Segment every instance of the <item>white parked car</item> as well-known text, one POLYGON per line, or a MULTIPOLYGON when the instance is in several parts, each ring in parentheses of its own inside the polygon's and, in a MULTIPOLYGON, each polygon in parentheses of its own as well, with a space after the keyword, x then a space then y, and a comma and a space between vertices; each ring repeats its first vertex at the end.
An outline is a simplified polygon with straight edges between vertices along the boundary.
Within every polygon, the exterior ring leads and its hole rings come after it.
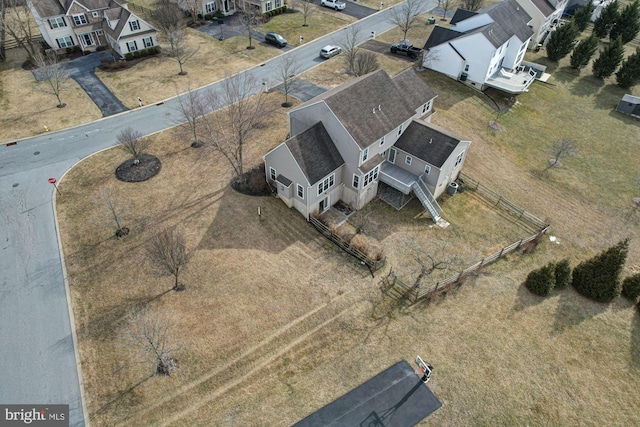
POLYGON ((327 45, 321 49, 320 54, 321 57, 327 59, 339 54, 342 50, 339 46, 331 45, 327 45))
POLYGON ((321 0, 321 5, 327 7, 332 8, 336 10, 341 10, 345 9, 346 5, 343 1, 335 0, 321 0))

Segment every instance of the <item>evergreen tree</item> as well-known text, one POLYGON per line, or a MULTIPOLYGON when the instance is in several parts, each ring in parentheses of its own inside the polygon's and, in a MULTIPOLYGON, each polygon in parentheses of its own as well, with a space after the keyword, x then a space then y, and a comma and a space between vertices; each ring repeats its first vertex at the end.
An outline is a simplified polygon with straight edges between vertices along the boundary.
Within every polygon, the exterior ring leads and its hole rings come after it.
POLYGON ((603 79, 611 76, 623 60, 624 56, 624 50, 620 36, 612 41, 600 54, 593 64, 593 73, 595 77, 603 79))
POLYGON ((576 266, 572 274, 572 284, 577 291, 583 295, 600 302, 608 302, 619 296, 622 290, 621 275, 627 256, 629 243, 627 238, 616 245, 585 261, 576 266))
POLYGON ((555 288, 559 289, 563 289, 567 287, 571 282, 571 269, 570 264, 568 259, 563 259, 555 265, 555 288))
POLYGON ((555 267, 555 263, 550 263, 539 269, 531 271, 528 275, 524 283, 527 288, 533 293, 540 296, 546 296, 550 294, 555 284, 555 274, 554 276, 555 267))
POLYGON ((617 82, 619 86, 626 89, 637 84, 640 80, 640 47, 637 47, 635 52, 626 59, 623 63, 620 69, 616 75, 617 82))
POLYGON ((634 2, 626 5, 610 30, 609 36, 612 40, 622 35, 622 43, 625 44, 633 40, 640 31, 640 0, 635 0, 634 2))
POLYGON ((598 38, 603 38, 608 36, 612 28, 615 24, 619 18, 620 14, 618 0, 615 0, 603 9, 599 17, 595 20, 593 32, 598 38))
POLYGON ((595 8, 592 2, 588 2, 585 6, 578 8, 575 12, 573 18, 573 22, 579 32, 583 32, 587 27, 591 17, 595 8))
POLYGON ((574 45, 578 32, 573 23, 569 23, 553 31, 546 46, 548 58, 553 61, 558 61, 570 53, 574 45))
POLYGON ((640 273, 637 273, 624 279, 622 286, 622 294, 631 299, 637 301, 640 296, 640 273))
POLYGON ((585 39, 579 42, 575 47, 571 56, 570 60, 570 64, 572 68, 579 69, 584 68, 589 62, 596 52, 598 48, 599 39, 593 34, 585 39))

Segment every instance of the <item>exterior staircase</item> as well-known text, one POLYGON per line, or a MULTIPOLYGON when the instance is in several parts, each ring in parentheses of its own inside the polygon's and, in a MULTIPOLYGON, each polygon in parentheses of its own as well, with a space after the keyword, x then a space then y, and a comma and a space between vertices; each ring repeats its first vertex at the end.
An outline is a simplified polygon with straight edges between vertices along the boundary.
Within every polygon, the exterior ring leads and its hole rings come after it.
POLYGON ((418 181, 414 181, 411 188, 421 202, 424 208, 428 211, 432 218, 434 222, 438 222, 441 218, 442 212, 441 208, 435 199, 422 179, 422 177, 419 177, 418 181))

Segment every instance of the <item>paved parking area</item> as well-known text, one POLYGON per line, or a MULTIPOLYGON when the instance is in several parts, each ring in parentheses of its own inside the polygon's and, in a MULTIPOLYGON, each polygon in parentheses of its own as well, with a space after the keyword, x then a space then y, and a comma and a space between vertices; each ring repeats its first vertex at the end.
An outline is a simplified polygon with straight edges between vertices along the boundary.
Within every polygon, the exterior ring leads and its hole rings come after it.
MULTIPOLYGON (((358 19, 361 19, 374 13, 378 11, 377 10, 364 6, 353 1, 345 1, 346 5, 345 9, 341 11, 336 11, 336 13, 343 13, 354 17, 358 19)), ((314 0, 314 4, 315 4, 321 7, 321 0, 314 0)))

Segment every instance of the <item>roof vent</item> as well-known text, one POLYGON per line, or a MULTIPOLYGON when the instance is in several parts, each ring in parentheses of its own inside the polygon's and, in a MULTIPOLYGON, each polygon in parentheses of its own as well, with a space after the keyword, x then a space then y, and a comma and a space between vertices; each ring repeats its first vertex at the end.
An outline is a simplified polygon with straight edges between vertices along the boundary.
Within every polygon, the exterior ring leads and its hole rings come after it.
POLYGON ((381 104, 378 105, 378 110, 381 110, 381 104))
POLYGON ((375 114, 375 108, 376 107, 372 108, 372 113, 375 114))
POLYGON ((430 138, 429 143, 430 144, 432 144, 433 140, 433 138, 430 138))

